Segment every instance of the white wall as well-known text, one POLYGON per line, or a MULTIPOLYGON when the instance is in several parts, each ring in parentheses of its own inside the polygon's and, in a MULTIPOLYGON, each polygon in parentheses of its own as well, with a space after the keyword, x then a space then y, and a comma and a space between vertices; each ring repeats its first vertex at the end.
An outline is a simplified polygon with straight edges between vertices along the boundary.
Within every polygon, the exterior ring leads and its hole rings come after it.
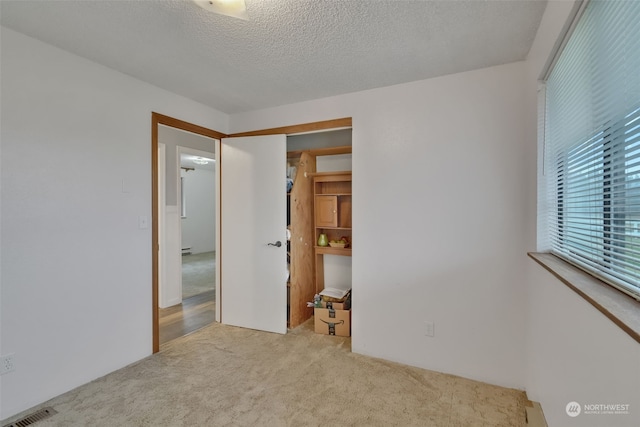
MULTIPOLYGON (((164 308, 179 304, 182 300, 182 285, 180 243, 180 214, 176 205, 166 206, 166 188, 167 178, 166 145, 158 142, 158 243, 159 247, 158 256, 158 308, 164 308)), ((164 126, 160 126, 160 132, 164 126)))
POLYGON ((184 179, 184 188, 186 199, 186 218, 181 218, 182 226, 182 247, 191 247, 191 252, 195 254, 214 251, 215 247, 215 177, 216 175, 215 170, 196 169, 187 172, 182 170, 181 174, 184 179))
POLYGON ((525 223, 525 136, 523 131, 525 72, 524 62, 422 81, 231 116, 231 132, 238 132, 349 116, 353 117, 353 240, 353 303, 352 348, 356 352, 512 387, 524 387, 524 283, 522 274, 526 260, 525 223), (424 321, 435 321, 435 338, 425 338, 424 321))
POLYGON ((160 272, 159 276, 158 285, 159 296, 158 303, 159 308, 165 308, 182 303, 182 282, 181 237, 181 220, 179 207, 175 205, 159 205, 159 216, 164 218, 163 228, 159 229, 159 242, 160 246, 159 255, 159 268, 160 272))
POLYGON ((352 154, 339 154, 341 155, 336 155, 316 156, 316 170, 319 172, 346 171, 352 171, 352 154))
POLYGON ((604 426, 635 427, 640 426, 640 345, 625 332, 592 306, 532 260, 528 261, 527 272, 529 287, 527 299, 530 314, 527 326, 527 353, 526 390, 530 399, 541 403, 549 427, 600 427, 604 426), (565 411, 567 403, 575 401, 581 404, 629 404, 630 415, 590 415, 582 414, 574 418, 568 416, 565 411))
MULTIPOLYGON (((529 399, 541 402, 549 427, 594 426, 640 426, 640 345, 602 314, 532 260, 528 260, 524 276, 527 283, 526 375, 525 386, 529 399), (580 415, 572 419, 565 412, 566 405, 573 401, 583 404, 630 404, 631 415, 580 415)), ((538 156, 541 165, 542 147, 536 145, 536 125, 537 80, 573 7, 573 2, 549 2, 527 61, 527 120, 525 124, 527 131, 527 156, 530 160, 525 171, 527 178, 527 234, 535 237, 536 209, 536 166, 533 161, 538 156)))
POLYGON ((45 400, 149 355, 152 350, 151 278, 151 228, 138 229, 139 216, 151 217, 151 112, 154 111, 224 132, 228 125, 226 115, 197 103, 162 90, 2 27, 1 97, 2 205, 1 335, 2 353, 15 353, 16 371, 2 376, 0 418, 4 419, 45 400))

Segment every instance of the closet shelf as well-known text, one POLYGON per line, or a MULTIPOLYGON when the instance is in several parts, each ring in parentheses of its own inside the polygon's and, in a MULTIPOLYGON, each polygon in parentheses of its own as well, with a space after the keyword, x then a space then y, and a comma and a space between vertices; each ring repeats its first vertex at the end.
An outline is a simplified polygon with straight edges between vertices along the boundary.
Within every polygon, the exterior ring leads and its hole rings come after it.
POLYGON ((330 180, 341 181, 342 181, 344 176, 351 176, 353 172, 349 171, 342 171, 340 172, 315 172, 309 173, 309 172, 305 175, 308 177, 328 177, 333 178, 330 180))
POLYGON ((348 248, 342 248, 326 246, 326 247, 315 246, 316 254, 335 255, 347 256, 351 256, 352 251, 350 247, 348 248))

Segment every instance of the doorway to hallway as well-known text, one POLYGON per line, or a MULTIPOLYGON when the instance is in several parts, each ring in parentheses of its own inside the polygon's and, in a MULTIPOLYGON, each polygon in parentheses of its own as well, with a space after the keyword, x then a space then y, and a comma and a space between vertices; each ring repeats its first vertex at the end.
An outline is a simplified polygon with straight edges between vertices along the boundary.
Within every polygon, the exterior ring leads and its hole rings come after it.
MULTIPOLYGON (((181 150, 187 151, 191 149, 207 153, 206 157, 215 160, 216 145, 224 134, 163 115, 152 113, 153 231, 153 285, 152 289, 153 317, 153 353, 159 351, 160 344, 193 331, 215 320, 218 303, 215 297, 215 290, 206 290, 183 298, 182 287, 182 231, 185 218, 185 205, 182 196, 181 173, 182 169, 181 150)), ((203 242, 196 237, 190 246, 203 253, 216 251, 218 243, 214 230, 211 234, 201 233, 209 246, 203 248, 203 242)), ((199 210, 193 208, 201 198, 192 198, 192 213, 186 216, 194 219, 199 210)), ((208 199, 217 201, 218 196, 213 182, 208 199)), ((214 216, 211 228, 215 230, 217 226, 214 216)), ((216 269, 210 281, 216 282, 216 269)))

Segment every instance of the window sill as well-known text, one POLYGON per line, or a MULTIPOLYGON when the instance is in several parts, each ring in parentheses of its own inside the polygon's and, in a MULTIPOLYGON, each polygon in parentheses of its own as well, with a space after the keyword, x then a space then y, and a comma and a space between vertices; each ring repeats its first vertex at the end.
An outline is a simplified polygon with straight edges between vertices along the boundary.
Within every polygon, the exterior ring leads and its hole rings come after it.
POLYGON ((527 253, 530 257, 601 312, 639 343, 640 343, 640 302, 580 269, 549 253, 527 253))

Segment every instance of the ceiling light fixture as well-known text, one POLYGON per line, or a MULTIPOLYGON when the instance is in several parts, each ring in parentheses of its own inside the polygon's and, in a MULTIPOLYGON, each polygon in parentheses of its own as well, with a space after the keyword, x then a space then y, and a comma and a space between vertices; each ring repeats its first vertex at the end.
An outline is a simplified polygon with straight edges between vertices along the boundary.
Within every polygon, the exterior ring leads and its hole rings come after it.
POLYGON ((193 0, 197 5, 206 10, 211 12, 244 20, 248 20, 248 16, 247 14, 245 0, 193 0))
POLYGON ((198 165, 205 165, 209 163, 209 159, 198 157, 192 159, 193 163, 197 164, 198 165))

